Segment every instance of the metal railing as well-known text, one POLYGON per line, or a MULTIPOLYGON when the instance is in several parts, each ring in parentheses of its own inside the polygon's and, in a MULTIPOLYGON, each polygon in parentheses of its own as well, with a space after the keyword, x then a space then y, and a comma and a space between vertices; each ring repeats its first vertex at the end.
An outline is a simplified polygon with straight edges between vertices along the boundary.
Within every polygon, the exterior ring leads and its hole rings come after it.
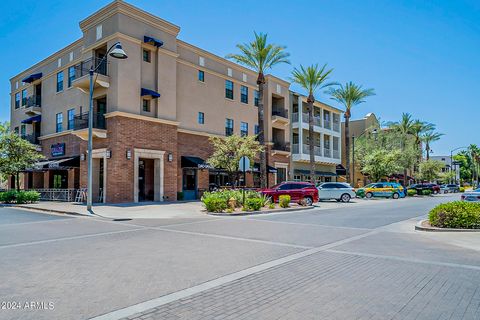
POLYGON ((288 118, 288 111, 287 109, 273 108, 272 109, 272 116, 278 116, 289 119, 288 118))
POLYGON ((108 59, 106 59, 102 61, 102 58, 94 57, 85 60, 74 66, 75 72, 75 79, 79 78, 85 75, 88 75, 91 67, 95 68, 98 66, 96 73, 101 74, 107 76, 108 74, 108 59))
POLYGON ((331 157, 331 149, 329 148, 324 148, 324 157, 331 157))
POLYGON ((292 121, 293 123, 298 122, 299 118, 298 117, 298 113, 292 113, 292 121))
POLYGON ((33 144, 39 144, 38 136, 39 138, 39 136, 34 134, 30 134, 28 135, 22 136, 22 140, 23 139, 33 144))
MULTIPOLYGON (((302 153, 305 154, 309 155, 310 153, 310 146, 307 144, 303 144, 302 149, 302 153)), ((322 156, 321 151, 321 147, 317 146, 314 146, 314 155, 317 156, 322 156)), ((292 153, 297 154, 295 153, 299 153, 299 146, 298 144, 294 144, 293 146, 294 150, 292 153)))
POLYGON ((290 143, 288 142, 274 142, 273 147, 272 149, 275 150, 281 151, 285 151, 289 152, 290 150, 290 143))
POLYGON ((41 96, 39 95, 34 95, 27 98, 25 107, 27 108, 32 107, 41 107, 41 96))
POLYGON ((295 154, 299 154, 299 144, 292 144, 292 153, 295 154))
MULTIPOLYGON (((88 128, 88 118, 89 112, 84 112, 86 113, 79 114, 74 116, 73 123, 73 130, 78 130, 88 128)), ((94 113, 93 116, 93 128, 102 129, 106 129, 106 122, 104 114, 98 113, 94 113)))
POLYGON ((325 120, 324 118, 324 128, 329 129, 331 129, 331 121, 329 120, 325 120))
POLYGON ((33 189, 36 191, 40 193, 40 200, 45 201, 56 201, 71 202, 75 201, 76 189, 33 189))
POLYGON ((340 123, 338 122, 333 122, 333 130, 337 132, 340 132, 340 123))
POLYGON ((340 157, 339 150, 335 150, 334 148, 333 152, 333 156, 332 157, 336 159, 339 159, 340 157))

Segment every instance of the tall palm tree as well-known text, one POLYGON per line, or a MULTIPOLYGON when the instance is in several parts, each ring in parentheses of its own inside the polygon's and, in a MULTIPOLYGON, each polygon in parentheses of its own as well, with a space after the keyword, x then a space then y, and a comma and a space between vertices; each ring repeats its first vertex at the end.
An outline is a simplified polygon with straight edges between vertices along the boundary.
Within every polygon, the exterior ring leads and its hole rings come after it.
MULTIPOLYGON (((313 112, 315 99, 314 94, 319 89, 323 89, 336 83, 326 82, 333 69, 326 70, 327 65, 326 64, 319 68, 318 64, 305 67, 300 65, 300 69, 294 68, 291 81, 299 85, 308 92, 307 102, 308 106, 309 122, 309 143, 310 165, 310 174, 311 182, 315 184, 315 165, 314 142, 314 129, 313 112)), ((301 102, 299 107, 301 111, 301 102)))
MULTIPOLYGON (((265 78, 264 74, 267 70, 280 63, 291 63, 288 59, 289 53, 285 52, 286 47, 268 43, 267 38, 267 34, 259 33, 254 32, 254 37, 253 41, 249 43, 239 44, 236 47, 240 50, 240 54, 229 54, 225 57, 254 70, 258 73, 257 81, 259 95, 258 112, 258 122, 259 130, 258 137, 260 145, 265 146, 264 119, 264 90, 265 78)), ((260 153, 260 181, 262 189, 268 185, 267 174, 267 159, 266 155, 268 151, 264 147, 264 151, 260 153)))
POLYGON ((431 148, 430 149, 431 143, 432 143, 439 140, 444 134, 436 132, 434 130, 430 130, 422 134, 421 139, 422 142, 425 143, 426 159, 427 160, 429 160, 431 148))
MULTIPOLYGON (((392 122, 388 124, 390 128, 397 131, 400 135, 401 139, 400 138, 401 148, 402 152, 404 152, 407 146, 408 137, 414 135, 415 127, 415 122, 412 118, 412 115, 408 113, 403 113, 400 122, 392 122)), ((408 185, 407 184, 407 172, 408 168, 406 166, 404 169, 403 176, 404 186, 408 185)))
POLYGON ((346 172, 347 182, 354 184, 356 182, 352 182, 350 176, 350 143, 349 120, 351 117, 351 113, 352 107, 365 102, 365 98, 371 96, 375 95, 374 89, 363 89, 361 85, 357 85, 352 82, 349 82, 344 85, 340 85, 340 87, 336 88, 331 88, 328 92, 331 96, 332 99, 340 103, 345 107, 345 111, 344 115, 345 119, 345 142, 346 166, 346 172))
POLYGON ((433 124, 417 119, 413 121, 411 130, 414 137, 416 146, 420 149, 420 145, 422 141, 422 134, 423 134, 427 132, 435 130, 435 125, 433 124))

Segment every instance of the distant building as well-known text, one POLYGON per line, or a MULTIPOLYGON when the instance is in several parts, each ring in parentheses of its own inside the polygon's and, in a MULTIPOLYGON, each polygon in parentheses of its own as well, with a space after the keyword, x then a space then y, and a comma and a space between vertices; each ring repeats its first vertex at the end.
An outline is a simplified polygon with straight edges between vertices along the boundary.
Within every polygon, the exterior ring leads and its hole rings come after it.
POLYGON ((429 156, 430 160, 434 160, 442 162, 444 165, 442 169, 442 173, 448 172, 452 170, 456 171, 455 172, 455 180, 459 181, 460 179, 460 170, 459 166, 455 166, 455 164, 452 168, 452 160, 450 156, 429 156))

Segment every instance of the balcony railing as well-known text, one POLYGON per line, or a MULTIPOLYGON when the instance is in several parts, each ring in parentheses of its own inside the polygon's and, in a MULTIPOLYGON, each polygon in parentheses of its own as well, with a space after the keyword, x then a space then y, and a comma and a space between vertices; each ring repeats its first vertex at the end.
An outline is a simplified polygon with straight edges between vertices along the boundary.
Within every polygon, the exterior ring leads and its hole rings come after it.
POLYGON ((324 118, 324 128, 329 129, 331 129, 331 121, 329 120, 325 120, 324 118))
POLYGON ((324 157, 331 157, 331 149, 327 148, 324 148, 324 157))
POLYGON ((333 152, 333 156, 332 157, 336 159, 339 159, 340 157, 339 150, 335 150, 334 148, 333 152))
MULTIPOLYGON (((89 113, 87 112, 85 113, 79 114, 74 116, 73 123, 73 130, 79 130, 83 129, 88 128, 88 117, 89 113)), ((93 113, 93 128, 102 129, 106 129, 106 122, 104 114, 99 113, 95 113, 94 115, 93 113)))
POLYGON ((290 143, 288 142, 274 142, 272 150, 285 151, 290 152, 290 143))
POLYGON ((30 134, 28 135, 22 136, 22 140, 23 139, 33 144, 39 144, 38 136, 39 138, 39 136, 34 134, 30 134))
POLYGON ((292 153, 295 154, 299 154, 299 144, 292 144, 292 153))
POLYGON ((338 122, 333 122, 333 130, 337 132, 340 132, 340 123, 338 122))
POLYGON ((89 74, 89 71, 92 66, 94 68, 98 66, 96 73, 101 74, 106 76, 108 75, 108 71, 107 69, 108 63, 107 59, 106 59, 102 61, 102 59, 97 57, 93 57, 95 58, 90 58, 81 62, 78 64, 74 66, 75 72, 75 79, 76 79, 89 74))
MULTIPOLYGON (((303 144, 302 149, 302 153, 305 154, 309 155, 310 153, 310 146, 307 144, 303 144)), ((314 146, 314 155, 317 156, 321 156, 321 147, 317 146, 314 146)), ((293 147, 293 152, 291 153, 298 154, 299 152, 299 146, 298 144, 294 144, 293 147)))
POLYGON ((289 119, 288 118, 288 110, 286 109, 281 109, 276 108, 272 109, 272 116, 277 116, 281 117, 289 119))
POLYGON ((41 96, 39 95, 34 95, 27 98, 25 107, 27 108, 32 107, 41 107, 41 96))

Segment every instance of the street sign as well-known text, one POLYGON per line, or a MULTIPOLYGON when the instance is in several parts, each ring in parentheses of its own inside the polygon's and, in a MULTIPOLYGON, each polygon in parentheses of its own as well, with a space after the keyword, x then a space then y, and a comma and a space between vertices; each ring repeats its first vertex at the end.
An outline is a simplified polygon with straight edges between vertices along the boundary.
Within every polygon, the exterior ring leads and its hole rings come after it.
POLYGON ((250 168, 250 161, 248 157, 244 156, 239 160, 239 170, 243 172, 248 171, 250 168))

